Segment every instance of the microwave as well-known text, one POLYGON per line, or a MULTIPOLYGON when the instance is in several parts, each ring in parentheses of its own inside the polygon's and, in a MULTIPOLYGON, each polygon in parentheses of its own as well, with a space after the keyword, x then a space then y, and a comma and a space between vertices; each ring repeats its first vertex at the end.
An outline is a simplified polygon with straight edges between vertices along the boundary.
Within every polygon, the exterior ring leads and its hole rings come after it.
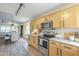
POLYGON ((43 23, 41 24, 41 28, 44 29, 53 29, 53 21, 49 21, 45 23, 43 23))

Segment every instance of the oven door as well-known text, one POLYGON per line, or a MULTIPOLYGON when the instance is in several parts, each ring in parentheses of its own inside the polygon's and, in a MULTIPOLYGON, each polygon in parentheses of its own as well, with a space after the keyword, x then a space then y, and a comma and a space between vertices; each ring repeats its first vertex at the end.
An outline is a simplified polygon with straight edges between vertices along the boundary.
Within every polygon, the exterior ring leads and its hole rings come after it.
POLYGON ((43 40, 43 47, 46 49, 48 49, 48 41, 47 40, 43 40))
POLYGON ((44 48, 47 49, 48 49, 48 40, 43 38, 40 38, 40 42, 39 45, 44 48))
POLYGON ((47 40, 44 38, 40 38, 39 45, 39 50, 42 55, 48 56, 48 40, 47 40))

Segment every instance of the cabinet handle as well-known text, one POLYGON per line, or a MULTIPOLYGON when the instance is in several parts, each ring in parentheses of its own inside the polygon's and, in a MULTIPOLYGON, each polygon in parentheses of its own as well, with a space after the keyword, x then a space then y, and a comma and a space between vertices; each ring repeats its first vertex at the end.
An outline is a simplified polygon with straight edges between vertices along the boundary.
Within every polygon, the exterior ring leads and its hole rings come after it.
POLYGON ((60 56, 62 56, 62 49, 60 49, 60 56))
POLYGON ((61 23, 61 19, 60 22, 60 27, 62 27, 61 23))
POLYGON ((58 52, 59 49, 57 47, 57 56, 59 56, 59 50, 58 52))
POLYGON ((63 28, 64 26, 64 18, 63 20, 63 28))
POLYGON ((33 43, 35 43, 35 39, 33 39, 33 43))
POLYGON ((72 49, 72 48, 65 46, 64 45, 65 48, 72 49))
POLYGON ((57 44, 53 42, 53 43, 50 44, 57 44))

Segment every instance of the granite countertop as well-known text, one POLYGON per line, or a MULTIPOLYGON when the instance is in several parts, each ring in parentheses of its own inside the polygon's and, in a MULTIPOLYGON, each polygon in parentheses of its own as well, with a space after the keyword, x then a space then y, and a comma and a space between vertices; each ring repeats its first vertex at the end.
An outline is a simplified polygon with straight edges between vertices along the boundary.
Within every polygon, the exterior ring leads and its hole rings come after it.
POLYGON ((50 38, 49 41, 51 40, 52 42, 52 40, 55 41, 68 44, 73 45, 79 47, 79 42, 69 40, 65 39, 61 39, 55 38, 50 38))

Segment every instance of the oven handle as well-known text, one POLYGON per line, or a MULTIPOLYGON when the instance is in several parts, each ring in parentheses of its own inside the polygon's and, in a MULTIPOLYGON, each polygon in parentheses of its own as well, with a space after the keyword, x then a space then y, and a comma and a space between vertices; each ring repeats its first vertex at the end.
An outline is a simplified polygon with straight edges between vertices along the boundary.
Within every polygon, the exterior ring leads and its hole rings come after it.
POLYGON ((48 41, 48 39, 46 39, 40 38, 40 40, 43 39, 41 40, 48 41))

